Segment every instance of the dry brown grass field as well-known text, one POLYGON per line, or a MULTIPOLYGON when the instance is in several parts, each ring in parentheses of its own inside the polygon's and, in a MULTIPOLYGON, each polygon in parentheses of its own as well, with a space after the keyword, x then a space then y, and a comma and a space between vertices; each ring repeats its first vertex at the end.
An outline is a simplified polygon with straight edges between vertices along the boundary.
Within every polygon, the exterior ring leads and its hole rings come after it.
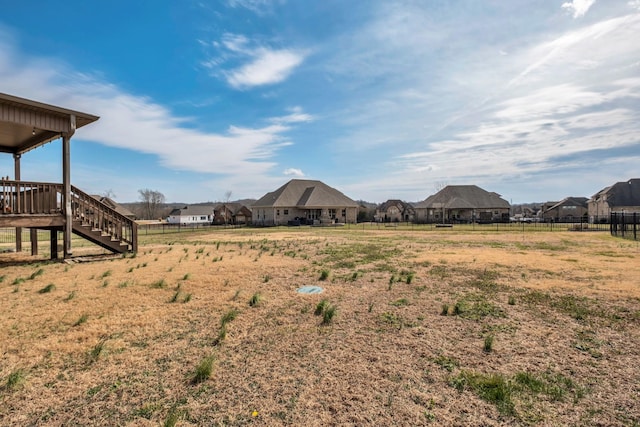
MULTIPOLYGON (((88 262, 51 262, 18 254, 0 254, 0 426, 73 425, 212 426, 216 425, 297 426, 529 425, 640 426, 640 250, 637 243, 594 232, 493 232, 488 230, 277 228, 224 230, 144 236, 137 256, 98 258, 88 262), (308 295, 295 292, 303 285, 322 286, 324 293, 308 295)), ((96 248, 80 247, 75 254, 90 253, 96 248)))

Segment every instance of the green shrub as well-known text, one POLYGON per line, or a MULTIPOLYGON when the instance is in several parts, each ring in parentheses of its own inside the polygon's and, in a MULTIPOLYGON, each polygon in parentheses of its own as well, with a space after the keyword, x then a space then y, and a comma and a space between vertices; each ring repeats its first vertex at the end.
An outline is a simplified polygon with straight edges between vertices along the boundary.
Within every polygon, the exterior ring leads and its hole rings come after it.
POLYGON ((329 278, 330 274, 331 273, 327 270, 322 270, 319 279, 321 281, 325 281, 329 278))

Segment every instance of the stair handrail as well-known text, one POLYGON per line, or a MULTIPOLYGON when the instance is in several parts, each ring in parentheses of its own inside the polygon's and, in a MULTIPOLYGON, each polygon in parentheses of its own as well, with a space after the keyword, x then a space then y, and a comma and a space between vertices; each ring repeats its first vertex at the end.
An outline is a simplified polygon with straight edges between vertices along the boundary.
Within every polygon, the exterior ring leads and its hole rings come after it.
POLYGON ((133 252, 137 252, 137 223, 133 220, 123 215, 103 202, 75 187, 71 184, 73 218, 77 220, 81 220, 92 227, 98 229, 102 232, 107 233, 113 238, 130 245, 133 252))

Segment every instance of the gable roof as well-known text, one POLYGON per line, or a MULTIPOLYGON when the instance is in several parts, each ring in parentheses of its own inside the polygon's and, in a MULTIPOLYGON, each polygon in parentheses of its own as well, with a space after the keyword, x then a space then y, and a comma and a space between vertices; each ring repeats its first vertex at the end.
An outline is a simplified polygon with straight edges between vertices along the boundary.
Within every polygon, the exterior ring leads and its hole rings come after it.
POLYGON ((408 209, 412 210, 413 206, 410 204, 401 200, 397 199, 391 199, 384 202, 378 206, 377 210, 381 212, 386 212, 389 208, 393 206, 397 207, 402 210, 408 210, 408 209))
POLYGON ((169 216, 190 216, 213 215, 214 213, 214 206, 210 205, 188 205, 181 208, 174 209, 170 212, 169 216))
POLYGON ((317 180, 307 180, 293 179, 288 182, 276 190, 268 193, 254 203, 252 207, 293 207, 304 208, 341 207, 358 207, 357 203, 337 190, 317 180))
POLYGON ((640 178, 630 179, 629 181, 619 182, 611 186, 605 188, 594 195, 591 199, 597 199, 605 195, 607 196, 607 202, 610 207, 640 206, 640 178))
POLYGON ((561 201, 554 204, 550 207, 546 209, 547 211, 555 209, 564 206, 579 206, 587 209, 587 205, 588 199, 585 197, 567 197, 561 201))
POLYGON ((415 205, 416 208, 435 208, 458 209, 479 209, 510 208, 510 204, 505 200, 501 198, 499 194, 493 192, 489 192, 475 185, 448 185, 437 193, 429 197, 425 200, 415 205))

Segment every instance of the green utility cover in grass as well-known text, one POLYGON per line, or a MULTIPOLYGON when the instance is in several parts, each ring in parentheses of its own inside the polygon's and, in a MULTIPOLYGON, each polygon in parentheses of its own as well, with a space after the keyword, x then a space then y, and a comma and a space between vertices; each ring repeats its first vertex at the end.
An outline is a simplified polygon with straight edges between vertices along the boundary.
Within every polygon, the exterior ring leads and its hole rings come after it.
POLYGON ((316 286, 304 286, 297 289, 298 294, 299 293, 308 294, 313 294, 322 293, 324 289, 322 287, 316 286))

